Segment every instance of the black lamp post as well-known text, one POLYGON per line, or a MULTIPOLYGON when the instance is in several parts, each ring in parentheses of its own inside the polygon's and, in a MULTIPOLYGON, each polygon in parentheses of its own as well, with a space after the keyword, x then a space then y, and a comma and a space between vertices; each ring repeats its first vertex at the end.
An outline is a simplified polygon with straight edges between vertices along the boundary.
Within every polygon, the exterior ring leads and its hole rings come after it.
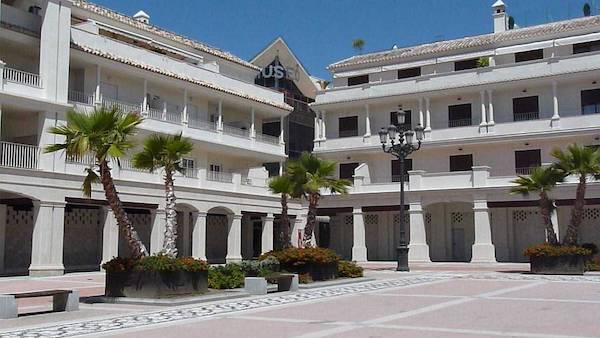
MULTIPOLYGON (((406 239, 405 208, 404 196, 405 166, 405 160, 411 153, 420 149, 423 138, 423 128, 420 124, 413 130, 400 130, 394 125, 390 125, 387 129, 382 127, 379 133, 383 151, 392 155, 400 161, 400 230, 399 243, 397 249, 397 266, 396 271, 409 271, 408 260, 408 243, 406 239), (417 145, 413 144, 416 135, 417 145)), ((403 125, 405 121, 405 112, 400 110, 397 115, 399 125, 403 125)))

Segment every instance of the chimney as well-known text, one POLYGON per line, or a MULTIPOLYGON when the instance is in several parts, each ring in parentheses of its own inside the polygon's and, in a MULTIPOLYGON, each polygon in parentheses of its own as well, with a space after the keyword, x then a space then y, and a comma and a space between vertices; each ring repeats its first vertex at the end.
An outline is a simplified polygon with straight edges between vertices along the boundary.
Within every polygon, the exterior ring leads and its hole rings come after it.
POLYGON ((138 11, 133 17, 136 21, 146 24, 149 24, 150 22, 150 16, 142 10, 138 11))
POLYGON ((502 0, 497 0, 492 6, 493 10, 494 32, 495 33, 503 32, 507 30, 508 22, 506 12, 506 6, 502 0))

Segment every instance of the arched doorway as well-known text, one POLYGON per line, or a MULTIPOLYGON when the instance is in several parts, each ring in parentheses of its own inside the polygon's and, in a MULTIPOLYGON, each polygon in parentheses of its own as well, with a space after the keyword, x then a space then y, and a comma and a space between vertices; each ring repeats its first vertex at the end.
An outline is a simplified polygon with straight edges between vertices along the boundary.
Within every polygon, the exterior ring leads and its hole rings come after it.
POLYGON ((224 207, 215 207, 208 210, 207 214, 206 237, 206 251, 207 261, 212 264, 222 264, 226 262, 229 226, 232 221, 234 212, 229 209, 224 207))

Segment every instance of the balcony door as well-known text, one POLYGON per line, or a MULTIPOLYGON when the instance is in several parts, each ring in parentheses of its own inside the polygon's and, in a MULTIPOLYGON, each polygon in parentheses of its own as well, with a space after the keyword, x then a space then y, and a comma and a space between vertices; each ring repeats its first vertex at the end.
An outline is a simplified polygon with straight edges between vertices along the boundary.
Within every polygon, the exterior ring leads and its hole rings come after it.
POLYGON ((527 97, 513 98, 513 121, 519 121, 532 120, 539 119, 539 101, 538 96, 531 96, 527 97))
POLYGON ((343 163, 339 164, 339 178, 342 179, 346 179, 352 181, 353 179, 355 169, 357 168, 359 164, 358 162, 353 162, 355 163, 343 163))
MULTIPOLYGON (((400 161, 398 160, 392 160, 391 163, 391 170, 392 174, 391 181, 394 182, 400 182, 402 173, 401 172, 400 165, 400 161)), ((413 166, 412 159, 405 159, 404 164, 404 182, 408 182, 409 177, 408 172, 409 171, 413 170, 413 166)))
POLYGON ((581 107, 583 115, 600 113, 600 89, 593 89, 591 90, 585 90, 581 91, 581 107))
POLYGON ((527 175, 531 173, 532 169, 536 168, 541 166, 541 149, 535 149, 533 150, 515 151, 515 168, 516 174, 521 175, 527 175))
POLYGON ((400 130, 406 131, 407 130, 411 129, 412 124, 411 111, 412 110, 404 110, 405 115, 405 119, 403 124, 400 124, 398 120, 398 112, 396 111, 390 112, 390 124, 395 126, 400 130))
POLYGON ((358 117, 356 116, 353 116, 349 117, 345 117, 339 118, 339 136, 340 138, 347 137, 351 137, 358 136, 358 117))
POLYGON ((470 126, 472 122, 471 123, 472 116, 471 118, 472 112, 471 104, 461 104, 455 105, 448 106, 448 126, 449 128, 465 126, 470 126))

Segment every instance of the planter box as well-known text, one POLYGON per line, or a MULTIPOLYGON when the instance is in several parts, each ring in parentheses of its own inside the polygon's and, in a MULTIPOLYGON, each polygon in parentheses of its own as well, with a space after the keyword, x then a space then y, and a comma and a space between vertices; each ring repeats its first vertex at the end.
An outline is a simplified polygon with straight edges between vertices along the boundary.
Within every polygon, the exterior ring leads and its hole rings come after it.
POLYGON ((107 272, 106 277, 105 296, 110 297, 154 298, 160 298, 208 292, 208 271, 192 272, 183 271, 165 272, 143 271, 126 271, 124 272, 107 272))
POLYGON ((550 274, 573 275, 583 275, 585 263, 585 256, 579 255, 565 255, 563 256, 550 256, 530 257, 530 272, 537 274, 550 274))
POLYGON ((337 272, 338 264, 336 261, 335 263, 323 264, 319 264, 311 263, 299 266, 289 265, 282 264, 282 269, 286 271, 298 274, 309 274, 314 281, 328 280, 337 278, 337 272))

